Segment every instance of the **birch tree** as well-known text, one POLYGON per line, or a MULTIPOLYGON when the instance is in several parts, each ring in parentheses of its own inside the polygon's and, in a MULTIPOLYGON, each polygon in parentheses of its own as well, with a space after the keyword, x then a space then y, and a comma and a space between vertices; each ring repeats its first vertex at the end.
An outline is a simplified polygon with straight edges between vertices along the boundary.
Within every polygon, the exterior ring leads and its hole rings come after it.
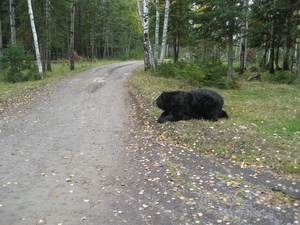
POLYGON ((71 23, 70 40, 70 69, 73 70, 74 70, 74 26, 75 20, 74 22, 75 18, 75 2, 71 3, 71 23))
POLYGON ((149 2, 148 0, 144 0, 143 13, 143 33, 144 51, 144 69, 147 70, 151 67, 150 63, 149 44, 149 2))
POLYGON ((165 10, 164 21, 163 29, 162 40, 162 46, 160 58, 160 62, 163 63, 164 61, 165 54, 166 50, 167 37, 168 25, 169 14, 170 0, 166 0, 165 10))
POLYGON ((38 67, 38 71, 40 75, 41 79, 43 79, 43 72, 41 60, 39 49, 38 40, 36 31, 35 26, 33 12, 32 7, 31 0, 28 0, 28 11, 30 19, 31 26, 33 38, 34 39, 35 53, 38 67))
POLYGON ((12 44, 16 44, 16 34, 15 19, 15 15, 14 0, 9 0, 9 4, 10 20, 11 36, 11 42, 12 44))

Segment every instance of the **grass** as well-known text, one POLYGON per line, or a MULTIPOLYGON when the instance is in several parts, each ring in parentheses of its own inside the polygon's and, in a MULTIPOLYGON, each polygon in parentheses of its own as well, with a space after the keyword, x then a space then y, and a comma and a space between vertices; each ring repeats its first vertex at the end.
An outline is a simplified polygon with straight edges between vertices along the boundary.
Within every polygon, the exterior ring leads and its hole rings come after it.
POLYGON ((228 113, 230 118, 227 120, 222 119, 217 122, 212 122, 200 120, 182 121, 170 123, 158 124, 156 121, 162 111, 151 104, 163 91, 182 90, 189 90, 200 87, 192 86, 176 79, 164 78, 152 76, 150 72, 140 71, 130 77, 130 82, 134 89, 137 93, 141 110, 147 115, 142 116, 150 122, 152 127, 155 131, 155 138, 159 140, 166 140, 170 141, 174 144, 193 149, 218 159, 219 160, 230 160, 235 163, 239 163, 243 166, 253 165, 262 168, 268 168, 287 173, 300 173, 300 96, 300 92, 299 85, 271 84, 272 83, 255 81, 251 82, 246 82, 244 78, 239 79, 240 88, 235 90, 223 90, 209 87, 205 87, 219 92, 223 97, 225 101, 224 109, 228 113))

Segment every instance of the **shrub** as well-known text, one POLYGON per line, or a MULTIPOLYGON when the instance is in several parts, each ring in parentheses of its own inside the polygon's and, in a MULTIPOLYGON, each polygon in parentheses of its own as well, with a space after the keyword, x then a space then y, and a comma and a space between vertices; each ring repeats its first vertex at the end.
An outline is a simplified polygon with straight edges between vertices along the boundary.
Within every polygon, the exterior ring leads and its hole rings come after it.
POLYGON ((206 61, 201 64, 196 60, 195 61, 191 60, 181 60, 176 63, 169 62, 161 64, 152 72, 157 76, 168 78, 177 78, 184 81, 189 84, 200 86, 200 84, 210 87, 215 87, 224 89, 237 88, 238 84, 231 78, 227 77, 227 67, 222 65, 221 60, 211 57, 206 61))
POLYGON ((186 81, 187 83, 192 84, 200 84, 203 80, 205 76, 202 71, 201 72, 199 66, 196 65, 195 61, 187 61, 184 66, 184 67, 181 68, 180 71, 177 76, 178 76, 178 78, 186 81))
POLYGON ((221 78, 226 77, 226 67, 220 66, 211 66, 213 67, 208 66, 204 68, 203 69, 203 70, 205 74, 204 80, 203 81, 205 85, 210 86, 215 86, 215 85, 221 78))
POLYGON ((269 76, 268 77, 268 81, 271 82, 285 84, 293 84, 297 78, 297 75, 295 74, 293 74, 287 71, 284 71, 280 70, 282 71, 277 71, 276 73, 269 76))
POLYGON ((169 78, 174 77, 172 78, 176 77, 176 71, 175 64, 173 64, 173 63, 169 61, 170 62, 165 62, 159 65, 154 72, 155 75, 160 77, 169 78))
POLYGON ((34 56, 23 48, 23 46, 19 44, 11 44, 6 48, 4 49, 3 54, 0 58, 0 62, 2 67, 5 71, 5 75, 4 77, 5 81, 13 83, 26 81, 33 80, 38 80, 40 77, 38 73, 36 65, 35 66, 34 56))

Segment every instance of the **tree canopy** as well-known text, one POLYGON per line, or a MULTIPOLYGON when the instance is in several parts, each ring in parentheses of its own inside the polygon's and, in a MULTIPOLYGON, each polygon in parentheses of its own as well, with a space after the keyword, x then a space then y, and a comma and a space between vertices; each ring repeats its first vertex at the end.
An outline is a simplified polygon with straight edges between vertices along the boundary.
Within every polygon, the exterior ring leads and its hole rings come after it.
MULTIPOLYGON (((180 59, 181 49, 196 57, 206 58, 212 55, 218 57, 228 57, 228 75, 232 75, 233 67, 232 62, 234 58, 243 57, 248 60, 254 56, 259 56, 260 66, 269 68, 269 72, 273 74, 275 70, 292 70, 299 61, 300 18, 299 20, 300 5, 299 0, 226 0, 222 1, 216 0, 170 0, 169 17, 165 16, 166 1, 157 1, 151 0, 149 4, 149 33, 147 38, 149 42, 149 51, 158 51, 158 41, 162 41, 162 34, 164 18, 168 18, 167 37, 167 54, 171 55, 175 63, 180 59), (156 38, 155 48, 150 47, 156 38), (236 52, 248 50, 241 55, 236 52)), ((81 57, 93 60, 95 58, 119 58, 126 59, 143 57, 143 28, 137 8, 136 0, 104 0, 50 1, 46 0, 42 1, 32 0, 36 29, 38 35, 42 57, 46 59, 49 52, 50 59, 67 58, 70 51, 70 43, 71 3, 75 3, 74 40, 74 51, 81 57)), ((27 0, 6 0, 0 2, 1 39, 4 47, 11 43, 11 38, 10 7, 12 1, 14 5, 16 36, 17 42, 22 43, 26 50, 34 52, 33 41, 27 9, 27 0)), ((145 1, 138 0, 139 4, 144 4, 145 1)), ((242 73, 244 65, 240 65, 240 70, 242 73)), ((154 55, 157 59, 157 52, 148 56, 154 55)))

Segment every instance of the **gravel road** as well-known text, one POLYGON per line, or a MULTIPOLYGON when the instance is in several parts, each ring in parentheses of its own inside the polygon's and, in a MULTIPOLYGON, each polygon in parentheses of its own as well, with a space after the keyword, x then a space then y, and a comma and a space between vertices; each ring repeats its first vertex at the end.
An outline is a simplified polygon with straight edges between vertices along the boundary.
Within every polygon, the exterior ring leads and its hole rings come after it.
POLYGON ((9 112, 2 116, 0 124, 0 139, 1 143, 0 152, 0 224, 6 225, 29 224, 103 224, 98 221, 110 215, 106 214, 110 204, 116 201, 116 196, 108 193, 115 191, 108 186, 115 183, 126 172, 127 142, 128 134, 134 126, 130 111, 130 99, 124 84, 128 75, 142 66, 142 62, 127 62, 95 68, 65 79, 55 86, 48 87, 49 96, 38 97, 30 104, 9 112))
POLYGON ((27 104, 23 104, 19 107, 5 109, 1 115, 0 130, 0 225, 31 225, 35 224, 74 225, 86 224, 90 225, 123 224, 137 225, 150 224, 156 225, 191 224, 279 224, 299 224, 299 194, 300 186, 298 177, 286 177, 249 169, 242 169, 235 165, 225 163, 215 163, 189 149, 178 148, 167 143, 158 143, 153 138, 152 131, 147 129, 143 123, 137 124, 138 102, 130 97, 129 90, 126 85, 127 77, 143 65, 142 61, 133 61, 98 67, 67 78, 54 85, 43 88, 37 97, 27 104), (283 198, 282 193, 290 194, 290 199, 283 198), (271 189, 279 194, 274 194, 271 189))

